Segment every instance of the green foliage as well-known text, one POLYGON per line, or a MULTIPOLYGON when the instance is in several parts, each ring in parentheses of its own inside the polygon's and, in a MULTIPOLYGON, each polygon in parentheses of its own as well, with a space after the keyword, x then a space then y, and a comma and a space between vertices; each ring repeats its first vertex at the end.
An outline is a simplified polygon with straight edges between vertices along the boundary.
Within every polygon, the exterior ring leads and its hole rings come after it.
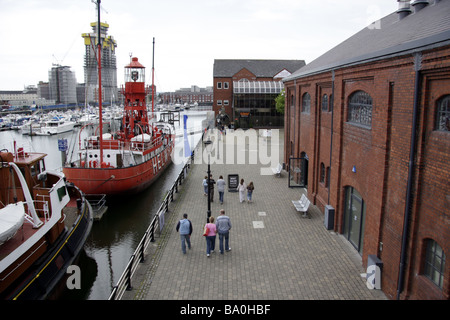
POLYGON ((284 114, 285 108, 285 90, 283 89, 280 93, 275 99, 276 105, 276 109, 278 113, 284 114))

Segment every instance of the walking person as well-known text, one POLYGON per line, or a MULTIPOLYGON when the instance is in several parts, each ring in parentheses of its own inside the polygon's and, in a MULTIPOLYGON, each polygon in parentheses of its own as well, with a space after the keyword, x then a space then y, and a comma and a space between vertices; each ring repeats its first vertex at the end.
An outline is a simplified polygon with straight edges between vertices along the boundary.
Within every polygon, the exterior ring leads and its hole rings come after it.
POLYGON ((251 203, 252 201, 252 194, 254 189, 254 185, 252 181, 251 181, 247 187, 247 197, 248 203, 251 203))
POLYGON ((208 180, 206 175, 205 178, 203 180, 202 184, 204 188, 204 196, 207 196, 208 190, 208 180))
POLYGON ((230 252, 231 248, 230 246, 229 248, 229 232, 231 228, 232 227, 231 222, 229 217, 225 215, 225 210, 221 208, 220 213, 220 214, 216 221, 216 226, 217 232, 219 235, 219 249, 221 254, 225 253, 224 252, 224 245, 223 243, 225 239, 225 250, 230 252))
POLYGON ((214 218, 212 215, 209 219, 209 223, 208 223, 204 226, 208 229, 206 236, 205 235, 206 241, 206 251, 207 257, 210 257, 210 253, 213 253, 215 248, 216 232, 216 226, 214 223, 214 218))
POLYGON ((191 244, 190 239, 193 229, 191 221, 187 219, 188 217, 187 213, 183 213, 183 219, 179 220, 178 225, 177 223, 176 230, 177 232, 180 231, 181 247, 183 254, 186 254, 186 242, 189 250, 190 248, 191 250, 191 244))
POLYGON ((239 192, 240 203, 241 203, 245 201, 245 193, 247 190, 247 186, 244 181, 244 179, 242 179, 241 178, 240 183, 237 188, 237 189, 239 192))
POLYGON ((225 190, 226 182, 224 180, 222 174, 217 181, 217 187, 219 195, 219 198, 220 204, 223 204, 223 199, 225 190))
POLYGON ((210 198, 211 202, 213 202, 214 194, 214 184, 216 184, 215 180, 212 177, 212 175, 210 175, 210 198))

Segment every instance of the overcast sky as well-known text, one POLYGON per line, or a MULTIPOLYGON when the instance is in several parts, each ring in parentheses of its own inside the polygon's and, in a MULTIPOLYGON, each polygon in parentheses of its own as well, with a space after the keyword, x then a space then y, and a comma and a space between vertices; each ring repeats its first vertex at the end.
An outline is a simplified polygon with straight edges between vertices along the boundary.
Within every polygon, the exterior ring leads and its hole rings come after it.
MULTIPOLYGON (((195 85, 202 87, 211 86, 213 82, 213 59, 300 59, 308 63, 373 22, 397 10, 398 4, 396 0, 168 0, 161 1, 142 0, 102 0, 101 21, 110 24, 109 33, 117 42, 116 54, 118 70, 118 86, 123 84, 123 68, 129 61, 131 52, 147 69, 147 83, 151 84, 152 52, 152 40, 155 36, 155 82, 158 92, 174 90, 195 85)), ((91 32, 90 22, 97 22, 96 5, 89 0, 0 0, 0 90, 22 90, 25 85, 35 85, 40 81, 48 81, 48 71, 54 63, 70 66, 74 72, 78 82, 84 82, 83 62, 84 56, 84 42, 80 34, 91 32)))

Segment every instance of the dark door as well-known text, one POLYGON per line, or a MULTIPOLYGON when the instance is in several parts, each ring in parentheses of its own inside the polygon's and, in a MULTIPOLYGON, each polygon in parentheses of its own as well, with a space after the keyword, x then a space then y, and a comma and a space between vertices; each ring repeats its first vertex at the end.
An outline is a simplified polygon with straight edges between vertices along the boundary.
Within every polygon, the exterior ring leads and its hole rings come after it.
POLYGON ((362 253, 364 233, 365 213, 365 206, 364 201, 358 191, 352 187, 346 187, 346 198, 344 218, 344 235, 347 239, 357 250, 361 255, 362 253))

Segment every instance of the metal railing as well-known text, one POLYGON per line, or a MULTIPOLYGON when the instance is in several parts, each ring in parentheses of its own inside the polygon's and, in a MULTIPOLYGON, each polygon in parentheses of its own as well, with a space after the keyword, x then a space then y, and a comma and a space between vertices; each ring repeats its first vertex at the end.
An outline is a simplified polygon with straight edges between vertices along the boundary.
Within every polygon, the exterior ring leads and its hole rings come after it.
MULTIPOLYGON (((144 261, 145 257, 145 253, 150 243, 155 241, 155 234, 158 229, 160 235, 164 225, 164 215, 169 211, 169 205, 173 200, 173 194, 178 192, 178 186, 181 185, 186 176, 187 170, 190 169, 194 156, 194 151, 192 151, 191 157, 189 157, 174 183, 167 193, 158 210, 144 234, 140 242, 135 250, 117 283, 113 288, 112 292, 107 300, 120 300, 126 290, 132 290, 132 278, 140 263, 144 261)), ((201 139, 199 143, 203 140, 201 139)))
POLYGON ((106 195, 104 194, 85 194, 85 199, 88 200, 94 212, 98 212, 103 210, 103 209, 106 205, 106 195))

